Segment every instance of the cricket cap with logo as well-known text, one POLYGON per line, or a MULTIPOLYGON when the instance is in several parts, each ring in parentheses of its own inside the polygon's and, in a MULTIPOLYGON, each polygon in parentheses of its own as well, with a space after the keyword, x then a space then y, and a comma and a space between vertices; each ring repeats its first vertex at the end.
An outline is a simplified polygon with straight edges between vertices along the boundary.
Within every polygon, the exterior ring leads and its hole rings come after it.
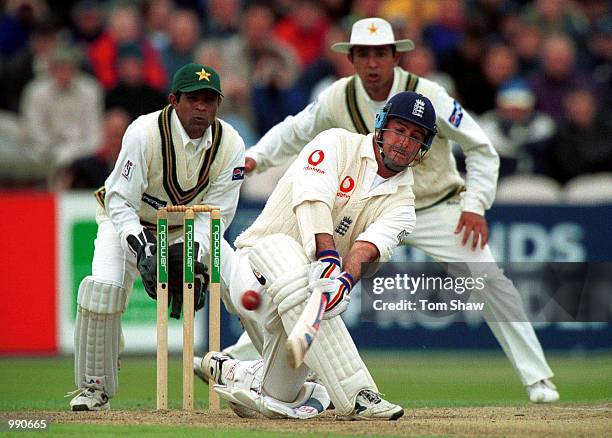
POLYGON ((405 52, 414 49, 414 44, 410 39, 395 40, 395 38, 391 24, 385 20, 381 18, 372 17, 372 18, 361 19, 353 24, 349 42, 342 42, 336 43, 331 46, 332 50, 336 52, 348 54, 353 46, 375 46, 394 45, 397 52, 405 52))
POLYGON ((197 63, 189 63, 177 70, 173 76, 171 90, 173 94, 178 92, 187 93, 205 89, 210 89, 223 96, 221 89, 219 74, 213 68, 197 63))

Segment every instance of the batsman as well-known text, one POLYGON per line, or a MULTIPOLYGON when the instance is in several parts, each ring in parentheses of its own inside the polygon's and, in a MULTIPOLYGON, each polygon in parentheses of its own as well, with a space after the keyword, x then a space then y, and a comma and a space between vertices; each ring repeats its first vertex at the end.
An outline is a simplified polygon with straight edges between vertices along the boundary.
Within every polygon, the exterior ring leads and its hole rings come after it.
POLYGON ((375 133, 366 135, 356 134, 343 129, 330 129, 319 134, 305 147, 277 185, 260 216, 236 240, 230 286, 231 301, 243 320, 248 320, 263 328, 263 343, 258 346, 264 360, 240 361, 211 350, 196 366, 196 372, 216 383, 215 390, 224 398, 230 401, 235 412, 243 416, 258 412, 269 418, 308 418, 322 414, 331 399, 338 419, 361 420, 396 420, 404 414, 402 407, 383 399, 340 316, 349 306, 351 288, 361 279, 363 263, 388 260, 401 239, 412 231, 416 222, 411 164, 428 151, 436 134, 435 112, 428 98, 413 92, 402 92, 393 97, 378 114, 375 133), (315 286, 329 297, 316 336, 300 367, 294 368, 285 348, 288 335, 296 324, 315 286), (241 304, 242 293, 248 290, 260 291, 261 303, 257 309, 248 312, 241 304), (321 383, 305 382, 309 369, 317 373, 321 383))
MULTIPOLYGON (((290 160, 319 133, 330 128, 342 128, 363 134, 374 131, 376 114, 389 98, 404 90, 415 91, 430 98, 438 115, 437 122, 439 131, 427 156, 414 168, 417 224, 414 232, 402 239, 402 244, 419 249, 436 261, 444 263, 467 263, 477 277, 482 265, 490 266, 493 272, 488 276, 486 293, 481 294, 486 306, 481 313, 506 354, 525 388, 530 402, 549 403, 559 400, 559 393, 552 381, 553 373, 547 362, 542 348, 522 306, 521 296, 513 284, 496 265, 488 241, 488 227, 484 212, 491 207, 495 196, 499 163, 499 158, 490 140, 469 113, 438 84, 426 78, 419 77, 398 67, 401 52, 408 52, 415 46, 411 40, 395 40, 390 23, 380 18, 371 17, 353 23, 350 41, 334 43, 332 50, 346 54, 355 71, 354 75, 339 79, 321 92, 316 101, 294 116, 290 116, 268 131, 259 142, 247 151, 246 170, 259 172, 290 160), (466 177, 460 176, 452 151, 453 145, 459 145, 466 156, 466 177)), ((247 349, 240 343, 226 350, 237 357, 247 349)))
MULTIPOLYGON (((118 392, 118 361, 122 343, 121 316, 126 310, 135 277, 139 272, 147 293, 156 299, 156 240, 154 234, 157 210, 162 206, 207 204, 221 207, 222 232, 232 222, 237 206, 240 188, 244 174, 244 142, 235 129, 216 115, 223 98, 219 75, 210 67, 193 63, 182 66, 173 76, 169 105, 162 110, 140 116, 128 128, 122 140, 122 148, 114 169, 96 196, 99 204, 96 216, 98 227, 91 274, 81 281, 77 298, 77 313, 74 336, 75 350, 74 375, 77 395, 69 402, 73 411, 97 411, 110 409, 109 399, 118 392)), ((169 218, 169 281, 171 317, 180 318, 182 303, 182 232, 180 217, 169 218)), ((210 235, 208 214, 198 214, 195 220, 195 285, 194 298, 196 310, 203 307, 208 280, 207 267, 200 261, 208 259, 210 235)), ((233 251, 222 238, 222 258, 229 261, 233 251)))

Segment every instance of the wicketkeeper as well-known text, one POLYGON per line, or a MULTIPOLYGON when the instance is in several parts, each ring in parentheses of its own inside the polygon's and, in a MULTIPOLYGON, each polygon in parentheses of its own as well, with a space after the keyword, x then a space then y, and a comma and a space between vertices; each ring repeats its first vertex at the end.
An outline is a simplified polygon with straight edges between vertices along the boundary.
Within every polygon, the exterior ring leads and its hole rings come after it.
MULTIPOLYGON (((219 76, 212 68, 199 64, 186 64, 175 73, 169 98, 170 105, 159 111, 141 116, 129 126, 123 138, 122 148, 115 167, 105 184, 96 194, 99 204, 96 217, 98 228, 91 275, 84 278, 79 286, 75 332, 75 383, 78 393, 70 402, 71 410, 109 410, 108 399, 116 394, 118 389, 118 359, 121 347, 121 315, 126 310, 135 277, 139 272, 150 297, 156 298, 156 242, 154 234, 157 210, 162 206, 206 204, 218 206, 221 210, 222 230, 230 224, 235 213, 244 172, 244 142, 232 126, 215 116, 223 98, 219 76)), ((171 317, 179 318, 182 305, 182 260, 180 216, 169 218, 170 297, 171 317)), ((199 261, 208 259, 210 239, 208 214, 197 214, 195 221, 195 252, 199 261)), ((195 266, 196 278, 194 294, 196 309, 203 307, 208 278, 205 265, 199 262, 195 266)), ((222 258, 231 262, 232 248, 222 239, 222 258)))

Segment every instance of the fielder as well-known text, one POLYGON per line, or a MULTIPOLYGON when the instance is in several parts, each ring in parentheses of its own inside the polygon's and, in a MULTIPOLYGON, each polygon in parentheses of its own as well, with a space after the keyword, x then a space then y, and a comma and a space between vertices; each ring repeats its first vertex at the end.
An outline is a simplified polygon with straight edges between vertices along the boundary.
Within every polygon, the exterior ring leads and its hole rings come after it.
POLYGON ((428 98, 413 92, 405 92, 393 96, 379 114, 375 134, 361 135, 342 129, 332 129, 321 133, 302 150, 299 156, 280 181, 256 221, 238 237, 230 287, 231 301, 243 320, 250 320, 263 328, 262 361, 240 361, 218 352, 210 352, 196 363, 196 371, 216 383, 215 388, 223 398, 248 410, 260 412, 267 417, 309 418, 321 414, 331 400, 339 419, 374 419, 397 420, 404 412, 402 408, 381 398, 378 389, 361 358, 340 315, 348 308, 352 286, 361 278, 363 262, 387 261, 403 236, 413 231, 415 220, 412 170, 407 166, 428 150, 436 133, 434 108, 428 98), (317 285, 329 298, 318 333, 305 358, 305 363, 295 369, 290 367, 284 343, 303 309, 311 291, 317 285), (242 292, 252 289, 261 292, 261 305, 254 311, 246 311, 240 303, 242 292), (312 383, 304 384, 309 369, 317 373, 326 392, 312 383))
MULTIPOLYGON (((121 315, 126 309, 136 274, 140 272, 147 293, 156 298, 156 240, 154 234, 157 210, 160 206, 206 204, 220 206, 223 229, 233 220, 244 175, 244 142, 231 125, 215 117, 223 98, 219 76, 212 68, 199 64, 186 64, 174 74, 169 104, 165 109, 138 117, 128 128, 123 138, 121 151, 114 169, 102 188, 96 194, 99 204, 96 217, 98 227, 91 275, 84 278, 80 285, 77 298, 78 308, 75 327, 75 383, 78 394, 69 402, 73 411, 110 410, 109 400, 118 390, 118 358, 121 347, 121 315)), ((180 217, 169 216, 170 291, 181 291, 182 259, 180 217)), ((208 257, 210 237, 208 216, 198 214, 195 221, 195 251, 198 261, 208 257)), ((196 262, 196 281, 194 295, 197 310, 203 306, 207 281, 206 266, 196 262)), ((182 304, 181 293, 170 296, 171 317, 180 318, 182 304)), ((222 258, 231 262, 232 248, 222 240, 222 258)))
MULTIPOLYGON (((401 244, 415 246, 439 262, 494 262, 488 242, 488 227, 483 213, 491 207, 495 195, 499 163, 499 158, 486 135, 467 112, 436 83, 412 74, 398 67, 399 53, 411 50, 414 46, 410 40, 395 40, 390 24, 381 18, 366 18, 353 24, 350 42, 335 43, 331 49, 346 54, 355 68, 355 75, 338 80, 322 92, 317 100, 296 115, 288 117, 269 131, 256 145, 248 150, 245 164, 247 172, 254 170, 259 172, 293 158, 306 144, 322 131, 336 127, 363 134, 373 131, 375 115, 389 98, 404 90, 416 91, 430 98, 436 110, 439 134, 434 141, 427 157, 414 167, 417 226, 401 244), (451 149, 454 142, 459 144, 466 156, 467 172, 465 180, 459 175, 451 149)), ((521 315, 508 314, 506 309, 515 309, 521 300, 517 290, 501 271, 497 269, 497 275, 489 278, 487 290, 483 297, 485 304, 484 317, 526 388, 530 402, 544 403, 558 401, 559 394, 550 379, 553 375, 530 322, 499 322, 504 321, 528 321, 521 306, 521 315)), ((246 349, 242 342, 233 354, 239 354, 246 349)))

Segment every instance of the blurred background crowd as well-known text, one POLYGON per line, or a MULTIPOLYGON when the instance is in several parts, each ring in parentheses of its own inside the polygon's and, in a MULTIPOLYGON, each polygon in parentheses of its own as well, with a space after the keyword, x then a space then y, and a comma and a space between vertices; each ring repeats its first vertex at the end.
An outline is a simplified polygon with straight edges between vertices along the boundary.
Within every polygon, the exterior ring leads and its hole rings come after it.
POLYGON ((512 192, 530 190, 519 183, 536 180, 543 197, 554 200, 561 188, 586 175, 596 188, 612 190, 612 178, 604 172, 612 172, 612 8, 609 0, 191 0, 95 1, 5 0, 0 21, 0 188, 28 187, 55 190, 101 187, 117 156, 123 132, 136 116, 163 108, 167 101, 171 76, 183 64, 194 61, 214 67, 220 74, 225 97, 218 115, 236 127, 249 147, 280 120, 303 109, 321 90, 338 78, 354 74, 347 56, 330 51, 330 44, 349 39, 351 25, 360 18, 379 16, 391 22, 397 38, 411 38, 417 49, 404 54, 399 65, 415 74, 435 80, 477 118, 501 156, 500 189, 512 192))

